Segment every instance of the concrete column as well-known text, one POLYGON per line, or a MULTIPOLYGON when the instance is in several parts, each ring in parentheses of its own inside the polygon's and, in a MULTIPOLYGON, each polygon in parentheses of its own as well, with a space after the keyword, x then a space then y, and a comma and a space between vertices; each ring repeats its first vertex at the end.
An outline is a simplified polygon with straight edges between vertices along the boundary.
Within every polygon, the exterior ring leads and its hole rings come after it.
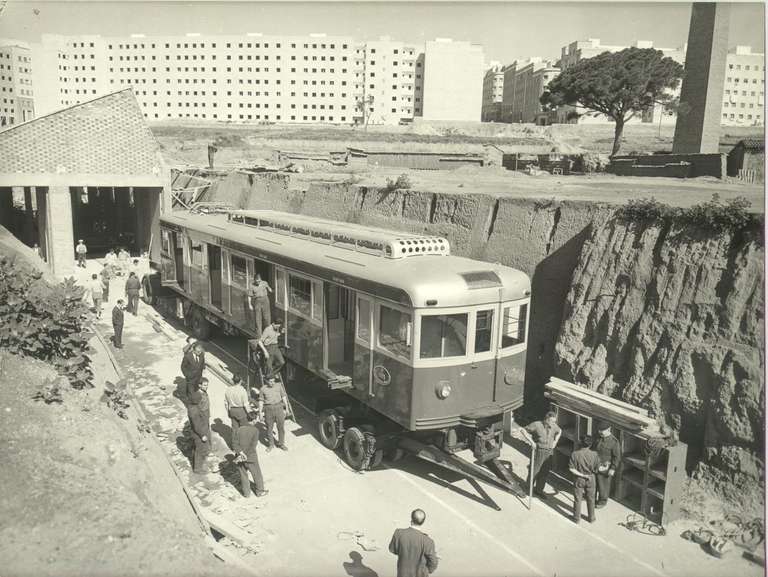
POLYGON ((0 225, 12 232, 13 224, 13 191, 12 187, 0 187, 0 225))
POLYGON ((33 246, 36 241, 36 236, 34 233, 34 214, 32 198, 33 192, 32 187, 24 187, 24 191, 25 209, 23 242, 29 246, 33 246))
POLYGON ((48 261, 52 271, 58 277, 74 275, 75 259, 75 241, 73 231, 72 201, 69 186, 52 186, 48 188, 46 217, 48 246, 48 261))
POLYGON ((35 187, 36 195, 36 200, 38 215, 38 244, 40 248, 40 254, 42 259, 47 261, 50 253, 50 247, 48 229, 48 203, 47 198, 48 192, 46 188, 40 187, 35 187))
POLYGON ((689 31, 684 80, 681 88, 680 105, 675 129, 673 153, 719 153, 719 141, 723 91, 728 45, 728 34, 730 15, 730 4, 720 3, 693 3, 689 31))

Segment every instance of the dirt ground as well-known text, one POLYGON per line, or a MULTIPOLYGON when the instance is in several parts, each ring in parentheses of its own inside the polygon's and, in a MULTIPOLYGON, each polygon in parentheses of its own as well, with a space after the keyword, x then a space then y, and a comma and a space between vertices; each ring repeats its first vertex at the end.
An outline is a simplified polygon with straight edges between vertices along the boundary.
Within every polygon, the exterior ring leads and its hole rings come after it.
POLYGON ((122 420, 100 400, 104 381, 117 378, 103 353, 94 350, 94 366, 97 376, 96 388, 79 392, 64 386, 63 403, 46 405, 31 398, 40 385, 56 377, 51 367, 41 362, 0 352, 0 463, 0 555, 2 576, 102 576, 144 575, 163 576, 188 575, 235 575, 231 568, 214 558, 204 539, 202 529, 157 444, 138 428, 136 419, 122 420))

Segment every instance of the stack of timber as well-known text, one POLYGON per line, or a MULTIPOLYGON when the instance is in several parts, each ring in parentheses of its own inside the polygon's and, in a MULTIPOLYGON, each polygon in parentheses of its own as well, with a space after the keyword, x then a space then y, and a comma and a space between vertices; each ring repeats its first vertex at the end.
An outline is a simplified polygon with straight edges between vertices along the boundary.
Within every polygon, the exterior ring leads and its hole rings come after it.
POLYGON ((563 380, 552 377, 545 387, 545 396, 557 405, 581 414, 606 421, 628 431, 644 435, 652 435, 658 433, 658 425, 655 419, 651 418, 646 410, 563 380))

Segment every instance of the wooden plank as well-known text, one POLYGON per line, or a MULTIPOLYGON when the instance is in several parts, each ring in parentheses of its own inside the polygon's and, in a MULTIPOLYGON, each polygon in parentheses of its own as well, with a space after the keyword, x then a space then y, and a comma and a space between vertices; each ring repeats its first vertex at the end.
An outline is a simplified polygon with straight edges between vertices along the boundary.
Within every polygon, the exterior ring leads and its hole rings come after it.
POLYGON ((611 419, 616 420, 620 419, 633 421, 647 425, 655 421, 650 418, 637 413, 632 413, 615 407, 611 405, 607 405, 587 395, 573 394, 569 392, 563 392, 556 389, 551 389, 550 393, 557 395, 563 401, 567 402, 571 400, 590 407, 592 412, 609 415, 611 419))
POLYGON ((545 386, 549 386, 589 396, 628 411, 640 414, 648 418, 648 411, 641 408, 587 388, 559 379, 555 377, 551 377, 549 382, 545 386))
POLYGON ((641 431, 650 425, 653 422, 638 416, 633 417, 619 414, 606 410, 605 407, 599 406, 584 400, 573 397, 562 395, 554 391, 548 391, 546 395, 555 403, 565 408, 611 422, 625 429, 635 432, 641 431))

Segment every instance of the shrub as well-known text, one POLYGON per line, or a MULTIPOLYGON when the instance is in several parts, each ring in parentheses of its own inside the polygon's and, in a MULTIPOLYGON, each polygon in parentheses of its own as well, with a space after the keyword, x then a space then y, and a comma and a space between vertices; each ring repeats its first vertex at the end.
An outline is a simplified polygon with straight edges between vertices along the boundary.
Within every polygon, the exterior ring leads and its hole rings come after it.
POLYGON ((412 187, 412 183, 409 178, 406 174, 402 174, 394 181, 389 178, 386 179, 386 183, 385 190, 388 192, 393 192, 397 190, 407 190, 412 187))
POLYGON ((125 381, 121 380, 116 384, 106 381, 102 400, 123 419, 129 419, 125 410, 130 407, 129 398, 129 392, 125 381))
POLYGON ((40 273, 17 259, 2 257, 0 261, 0 347, 13 353, 29 356, 52 363, 59 373, 67 378, 74 388, 92 387, 92 373, 88 351, 89 335, 85 329, 85 324, 90 312, 83 301, 83 288, 76 286, 74 279, 70 278, 55 285, 51 285, 45 281, 40 273))
POLYGON ((617 216, 625 222, 632 222, 675 221, 680 224, 720 232, 728 231, 737 232, 761 224, 758 216, 748 211, 752 203, 744 197, 739 197, 722 202, 718 194, 713 193, 711 200, 686 208, 676 208, 664 203, 657 201, 654 197, 629 200, 625 205, 618 209, 617 216))

